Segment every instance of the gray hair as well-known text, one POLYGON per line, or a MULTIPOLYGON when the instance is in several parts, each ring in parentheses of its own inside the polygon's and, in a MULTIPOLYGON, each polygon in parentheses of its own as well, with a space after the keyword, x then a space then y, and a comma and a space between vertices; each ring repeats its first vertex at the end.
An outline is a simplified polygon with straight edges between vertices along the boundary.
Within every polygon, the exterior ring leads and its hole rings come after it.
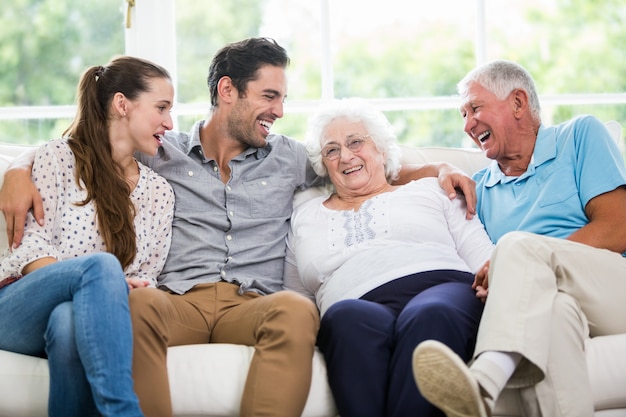
POLYGON ((317 114, 309 120, 309 126, 306 136, 306 146, 312 167, 319 176, 326 177, 328 173, 322 161, 322 144, 326 138, 326 131, 329 125, 336 119, 345 118, 352 122, 362 123, 367 131, 379 152, 386 154, 385 173, 387 180, 391 181, 397 178, 400 167, 401 150, 396 142, 396 137, 388 120, 383 113, 365 100, 357 98, 347 98, 328 101, 322 104, 317 114))
POLYGON ((507 98, 512 91, 519 88, 525 90, 529 97, 529 102, 531 114, 537 122, 541 122, 541 109, 534 81, 532 77, 527 70, 520 65, 511 61, 501 60, 496 60, 476 68, 469 72, 457 85, 457 91, 462 98, 466 98, 471 83, 476 82, 495 95, 498 99, 503 100, 507 98))

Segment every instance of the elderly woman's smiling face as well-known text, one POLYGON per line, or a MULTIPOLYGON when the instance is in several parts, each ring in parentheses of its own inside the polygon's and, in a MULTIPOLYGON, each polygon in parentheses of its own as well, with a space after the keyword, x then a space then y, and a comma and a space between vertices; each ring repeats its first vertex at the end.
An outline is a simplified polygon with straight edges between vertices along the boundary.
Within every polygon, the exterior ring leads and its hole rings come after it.
POLYGON ((374 192, 382 186, 387 184, 385 173, 385 155, 378 150, 374 142, 361 122, 354 122, 344 118, 337 118, 330 123, 325 130, 321 145, 322 149, 322 161, 328 172, 329 176, 339 195, 364 196, 374 192))

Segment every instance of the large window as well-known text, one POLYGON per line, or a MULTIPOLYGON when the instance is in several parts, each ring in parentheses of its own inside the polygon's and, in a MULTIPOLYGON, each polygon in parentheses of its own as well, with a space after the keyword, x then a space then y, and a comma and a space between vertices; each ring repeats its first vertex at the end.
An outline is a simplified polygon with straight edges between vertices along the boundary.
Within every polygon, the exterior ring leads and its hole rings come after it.
POLYGON ((426 4, 396 0, 371 3, 354 0, 138 0, 131 13, 131 28, 125 31, 127 1, 16 0, 2 10, 2 24, 11 30, 2 32, 0 82, 0 141, 23 142, 43 141, 59 135, 73 113, 72 103, 79 74, 87 65, 104 63, 114 54, 125 52, 151 58, 170 69, 177 79, 176 128, 186 131, 195 119, 206 117, 209 107, 209 95, 205 80, 211 57, 223 44, 250 36, 271 36, 287 49, 293 61, 289 69, 289 93, 284 116, 273 129, 297 138, 303 137, 307 118, 321 100, 332 97, 360 96, 373 100, 390 118, 401 142, 415 145, 468 146, 457 109, 456 82, 476 64, 499 58, 514 60, 525 66, 535 77, 543 106, 543 118, 546 123, 558 122, 579 113, 592 113, 605 120, 616 119, 626 126, 626 33, 624 0, 526 0, 440 0, 426 4), (35 26, 24 26, 18 16, 35 16, 35 26))
POLYGON ((74 111, 72 107, 80 75, 87 66, 105 63, 114 55, 124 54, 124 8, 119 0, 14 0, 3 5, 0 12, 0 141, 14 143, 36 143, 59 136, 67 125, 74 111))

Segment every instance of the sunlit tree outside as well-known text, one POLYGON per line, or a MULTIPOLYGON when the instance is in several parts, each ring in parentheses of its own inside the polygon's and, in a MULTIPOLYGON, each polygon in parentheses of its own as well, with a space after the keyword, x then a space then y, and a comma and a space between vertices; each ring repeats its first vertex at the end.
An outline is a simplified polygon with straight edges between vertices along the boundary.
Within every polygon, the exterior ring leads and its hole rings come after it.
MULTIPOLYGON (((323 91, 323 70, 332 73, 332 97, 363 97, 379 102, 393 124, 400 142, 420 146, 472 146, 464 134, 457 104, 438 106, 438 98, 449 104, 456 94, 456 84, 477 62, 476 40, 478 24, 485 27, 485 59, 511 59, 524 65, 535 77, 542 102, 544 123, 556 123, 581 113, 591 113, 604 120, 614 119, 626 126, 626 104, 556 104, 552 98, 565 94, 626 93, 626 24, 626 11, 621 0, 526 0, 484 0, 485 21, 479 23, 475 1, 440 0, 426 4, 401 0, 370 3, 353 0, 330 0, 326 11, 319 6, 325 2, 298 0, 235 0, 226 2, 215 0, 176 0, 177 99, 181 103, 198 103, 198 113, 177 118, 180 130, 189 130, 194 120, 206 117, 209 109, 209 95, 206 80, 210 59, 225 43, 251 36, 272 36, 289 51, 292 62, 288 70, 289 86, 285 117, 275 124, 275 130, 299 139, 304 137, 308 117, 320 100, 328 98, 329 90, 323 91), (330 67, 324 69, 324 27, 328 29, 330 67), (410 105, 404 108, 394 105, 389 99, 429 103, 427 107, 410 105)), ((72 105, 80 73, 89 65, 104 63, 124 49, 125 2, 118 0, 13 0, 0 11, 0 142, 35 143, 57 137, 67 125, 68 119, 14 120, 1 117, 5 110, 17 106, 72 105)))
MULTIPOLYGON (((84 0, 79 2, 67 0, 13 0, 4 4, 0 11, 0 117, 4 107, 17 106, 73 105, 79 77, 88 66, 104 64, 115 55, 124 54, 124 13, 121 2, 116 0, 84 0)), ((34 143, 58 137, 69 123, 69 119, 17 120, 0 119, 0 141, 12 143, 34 143)))

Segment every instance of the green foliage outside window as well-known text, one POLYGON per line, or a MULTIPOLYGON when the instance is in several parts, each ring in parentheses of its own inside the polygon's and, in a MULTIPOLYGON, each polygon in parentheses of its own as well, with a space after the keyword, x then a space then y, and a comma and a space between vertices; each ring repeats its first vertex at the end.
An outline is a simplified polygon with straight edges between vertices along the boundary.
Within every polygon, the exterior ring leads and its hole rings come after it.
MULTIPOLYGON (((0 114, 4 108, 15 106, 72 105, 79 76, 87 66, 103 63, 124 50, 125 6, 121 0, 14 0, 0 10, 0 114)), ((622 93, 626 91, 626 24, 626 11, 621 0, 561 0, 548 3, 552 8, 540 7, 541 1, 533 1, 523 14, 505 19, 487 19, 487 60, 498 58, 515 60, 525 66, 535 77, 540 95, 579 93, 622 93), (511 33, 506 22, 524 22, 523 34, 511 33)), ((200 115, 179 117, 179 129, 188 130, 195 119, 205 117, 208 111, 209 92, 206 83, 207 70, 213 54, 226 43, 250 36, 270 36, 276 31, 287 35, 274 36, 290 53, 288 110, 290 101, 317 100, 321 98, 321 69, 319 55, 319 16, 315 15, 316 3, 291 0, 260 0, 206 1, 176 0, 177 96, 180 103, 208 103, 200 115), (279 26, 267 22, 267 7, 273 4, 282 12, 279 26)), ((437 20, 426 24, 392 24, 333 44, 334 96, 339 97, 359 96, 373 99, 446 97, 455 96, 457 81, 476 64, 472 23, 462 25, 437 20)), ((414 145, 465 146, 468 142, 462 130, 462 121, 456 108, 439 109, 410 109, 386 111, 401 142, 414 145)), ((35 143, 57 137, 68 124, 68 119, 10 120, 0 116, 0 142, 35 143)), ((626 127, 626 104, 580 105, 544 105, 544 121, 556 123, 581 113, 592 113, 604 120, 616 119, 626 127)), ((274 126, 276 130, 299 139, 304 135, 308 113, 288 113, 274 126)), ((499 3, 486 1, 487 9, 499 3)), ((459 1, 457 5, 465 7, 471 2, 459 1)))
MULTIPOLYGON (((77 1, 65 0, 13 0, 8 4, 4 4, 0 11, 0 113, 5 106, 40 106, 73 104, 80 75, 88 66, 106 63, 112 56, 124 53, 124 23, 122 5, 120 1, 88 0, 77 1)), ((68 124, 68 120, 0 120, 0 141, 12 143, 34 143, 58 137, 68 124)))

